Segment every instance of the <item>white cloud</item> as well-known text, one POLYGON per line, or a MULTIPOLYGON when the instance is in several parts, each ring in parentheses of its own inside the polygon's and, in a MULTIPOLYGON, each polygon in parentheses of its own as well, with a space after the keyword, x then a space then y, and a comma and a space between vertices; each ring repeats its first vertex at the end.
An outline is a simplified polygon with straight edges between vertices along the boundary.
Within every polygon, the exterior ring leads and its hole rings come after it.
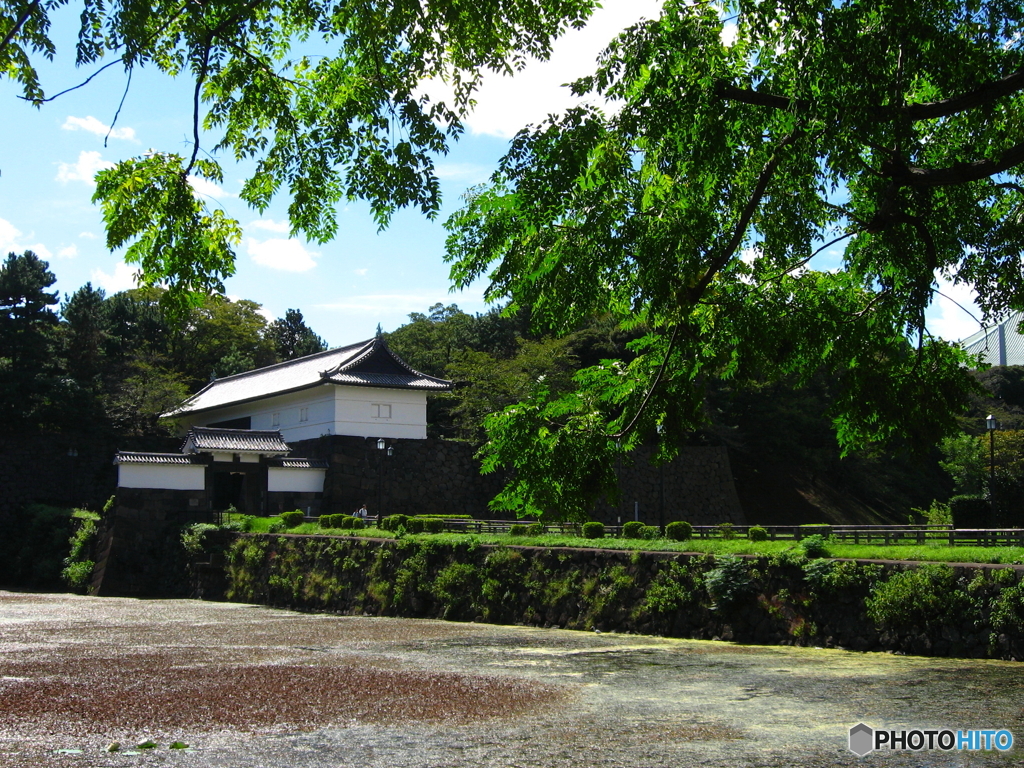
POLYGON ((138 273, 138 268, 119 262, 111 275, 98 268, 91 270, 91 280, 94 285, 104 288, 108 295, 135 288, 137 284, 135 278, 138 273))
POLYGON ((369 272, 369 268, 361 268, 359 269, 353 270, 355 274, 360 276, 364 276, 369 272))
POLYGON ((203 178, 190 175, 188 178, 189 183, 197 194, 215 198, 220 197, 235 197, 235 195, 227 192, 215 183, 203 178))
POLYGON ((57 254, 57 258, 68 259, 75 258, 78 254, 77 246, 74 243, 59 250, 57 254))
POLYGON ((435 168, 435 172, 438 178, 448 180, 460 181, 469 184, 485 183, 493 172, 493 168, 470 163, 440 163, 435 168))
POLYGON ((955 284, 941 277, 937 277, 938 289, 942 295, 936 294, 934 299, 926 314, 928 330, 933 334, 947 340, 961 340, 979 331, 982 327, 979 322, 982 314, 975 301, 977 295, 973 287, 962 284, 955 284))
POLYGON ((116 128, 112 129, 93 116, 83 118, 68 116, 62 126, 63 130, 82 130, 105 137, 109 134, 110 138, 137 142, 134 129, 127 127, 116 128))
POLYGON ((320 254, 308 251, 299 241, 293 239, 275 238, 264 241, 260 241, 253 238, 246 238, 247 251, 256 263, 273 269, 292 272, 306 272, 317 266, 314 260, 320 254))
POLYGON ((430 306, 438 302, 438 297, 433 294, 374 294, 348 297, 342 301, 316 305, 318 309, 347 313, 363 313, 375 316, 399 315, 404 316, 412 312, 424 312, 430 306))
POLYGON ((251 221, 248 226, 254 228, 266 230, 277 233, 286 234, 290 232, 290 226, 288 222, 279 222, 272 219, 262 220, 251 221))
POLYGON ((461 291, 454 295, 442 293, 416 293, 372 294, 349 296, 337 302, 316 305, 315 308, 345 314, 358 314, 374 317, 405 316, 414 312, 426 312, 429 307, 439 302, 446 304, 455 303, 468 312, 484 308, 482 291, 471 290, 461 291))
POLYGON ((46 246, 39 242, 31 243, 32 235, 26 236, 7 220, 0 218, 0 260, 5 259, 9 253, 21 253, 30 250, 43 260, 52 260, 52 254, 46 246))
POLYGON ((65 184, 71 181, 83 181, 91 186, 95 185, 94 176, 99 171, 108 168, 113 167, 113 163, 103 160, 99 151, 82 151, 75 164, 59 163, 58 168, 57 180, 65 184))
MULTIPOLYGON (((642 18, 658 18, 663 0, 633 0, 633 2, 615 2, 597 10, 582 30, 570 30, 554 44, 551 58, 546 62, 533 61, 522 71, 510 77, 488 72, 475 98, 478 104, 466 122, 472 132, 509 138, 527 124, 540 122, 550 114, 559 113, 581 101, 560 85, 593 73, 597 56, 618 33, 642 18)), ((451 103, 452 89, 440 81, 430 81, 421 84, 421 91, 451 103)))
POLYGON ((84 232, 79 233, 79 238, 91 240, 97 239, 97 235, 91 232, 87 231, 82 231, 84 232))
POLYGON ((0 219, 0 252, 5 253, 18 247, 16 244, 22 235, 11 223, 4 219, 0 219))

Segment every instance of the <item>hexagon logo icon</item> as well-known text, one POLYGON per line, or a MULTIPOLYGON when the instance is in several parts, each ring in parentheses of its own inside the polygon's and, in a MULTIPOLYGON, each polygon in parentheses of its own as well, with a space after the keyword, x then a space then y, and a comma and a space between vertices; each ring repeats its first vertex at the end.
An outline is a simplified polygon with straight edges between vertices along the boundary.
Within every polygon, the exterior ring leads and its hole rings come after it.
POLYGON ((862 757, 873 751, 873 729, 863 723, 859 723, 849 729, 849 750, 858 756, 862 757))

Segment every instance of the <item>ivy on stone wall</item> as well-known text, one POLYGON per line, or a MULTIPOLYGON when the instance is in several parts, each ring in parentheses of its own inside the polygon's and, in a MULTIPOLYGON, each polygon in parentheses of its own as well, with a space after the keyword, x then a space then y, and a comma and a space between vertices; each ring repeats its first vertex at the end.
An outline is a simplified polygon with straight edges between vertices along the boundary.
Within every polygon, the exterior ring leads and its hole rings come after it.
POLYGON ((1017 569, 937 566, 907 567, 807 559, 796 553, 756 558, 719 558, 703 555, 483 546, 471 541, 455 543, 424 540, 377 541, 357 538, 245 535, 235 540, 227 550, 228 599, 308 610, 556 627, 775 644, 820 645, 858 650, 895 650, 927 655, 1024 659, 1024 584, 1017 569))

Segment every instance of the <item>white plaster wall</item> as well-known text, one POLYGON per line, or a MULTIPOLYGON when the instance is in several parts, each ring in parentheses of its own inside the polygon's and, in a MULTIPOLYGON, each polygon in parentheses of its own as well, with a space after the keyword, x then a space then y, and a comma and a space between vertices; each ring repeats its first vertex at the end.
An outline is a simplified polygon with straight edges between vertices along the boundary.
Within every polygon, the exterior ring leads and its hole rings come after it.
POLYGON ((207 426, 211 423, 249 416, 251 420, 251 428, 255 430, 279 430, 286 442, 314 438, 327 434, 333 434, 335 429, 333 385, 324 385, 301 391, 234 406, 214 410, 193 416, 181 418, 180 422, 185 430, 192 426, 207 426), (300 408, 308 408, 307 422, 300 422, 300 408), (273 425, 273 413, 279 413, 279 425, 273 425))
POLYGON ((329 384, 246 404, 219 409, 179 420, 184 429, 247 416, 251 417, 251 428, 260 430, 279 429, 286 442, 316 438, 328 434, 410 439, 426 439, 426 393, 421 391, 333 385, 329 384), (373 404, 391 404, 391 419, 374 418, 372 411, 373 404), (308 407, 308 421, 300 422, 300 410, 308 407), (280 425, 272 424, 274 413, 280 413, 280 425))
POLYGON ((118 464, 118 487, 131 488, 144 488, 201 491, 205 489, 205 466, 199 465, 165 464, 118 464))
MULTIPOLYGON (((234 463, 234 459, 235 453, 226 453, 212 452, 212 461, 226 463, 234 463)), ((259 463, 261 457, 257 454, 239 453, 239 463, 259 463)))
POLYGON ((336 416, 338 423, 338 434, 359 436, 410 439, 426 439, 426 393, 421 391, 360 387, 340 387, 336 388, 336 416), (376 418, 374 405, 386 404, 391 406, 391 418, 376 418))
POLYGON ((268 471, 268 491, 309 492, 322 492, 326 470, 322 469, 305 469, 270 467, 268 471))

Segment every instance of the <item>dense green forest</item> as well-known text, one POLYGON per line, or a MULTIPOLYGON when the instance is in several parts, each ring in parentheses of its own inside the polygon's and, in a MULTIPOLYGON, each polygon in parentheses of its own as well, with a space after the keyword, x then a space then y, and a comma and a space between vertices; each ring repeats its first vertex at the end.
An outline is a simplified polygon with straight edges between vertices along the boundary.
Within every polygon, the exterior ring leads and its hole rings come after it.
POLYGON ((255 302, 210 295, 183 313, 167 313, 160 288, 139 288, 108 296, 88 283, 62 300, 51 288, 57 279, 46 263, 29 250, 22 254, 10 253, 0 268, 0 433, 81 429, 109 429, 118 434, 133 436, 167 433, 158 417, 216 376, 225 376, 325 349, 324 341, 305 325, 301 311, 289 309, 284 317, 268 323, 255 302))

